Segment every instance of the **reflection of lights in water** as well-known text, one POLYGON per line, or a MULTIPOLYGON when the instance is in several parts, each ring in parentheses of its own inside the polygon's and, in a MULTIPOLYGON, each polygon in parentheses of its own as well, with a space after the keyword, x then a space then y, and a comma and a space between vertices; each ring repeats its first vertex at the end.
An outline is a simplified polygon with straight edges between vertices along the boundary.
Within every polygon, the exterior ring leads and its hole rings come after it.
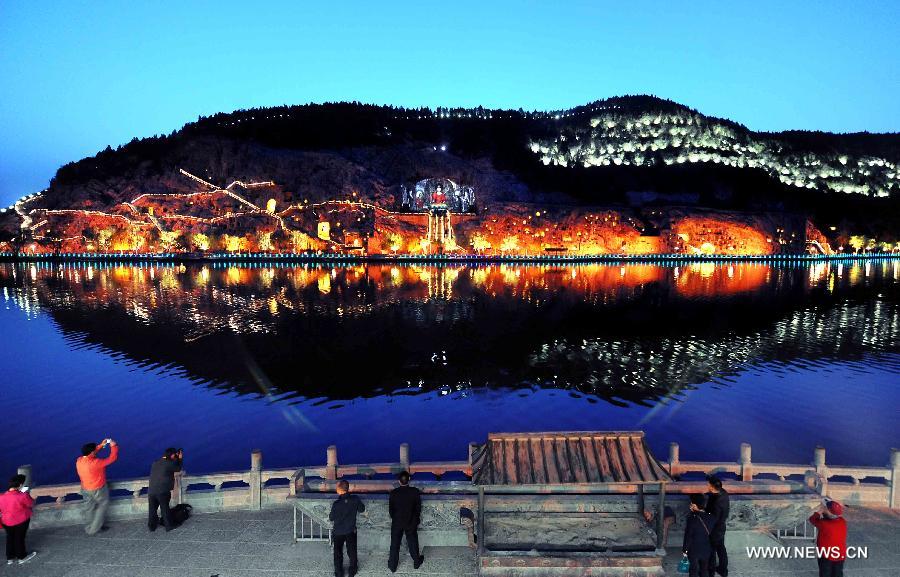
POLYGON ((688 267, 691 271, 699 274, 701 278, 708 278, 712 277, 715 272, 717 267, 715 263, 707 262, 703 262, 699 263, 693 263, 688 267))
POLYGON ((483 286, 485 283, 491 270, 491 267, 481 267, 472 269, 471 270, 470 275, 472 282, 475 286, 483 286))
POLYGON ((820 281, 824 278, 828 271, 827 264, 823 262, 818 262, 812 264, 809 268, 809 279, 810 283, 815 283, 820 281))
POLYGON ((331 275, 323 275, 318 278, 317 282, 318 290, 323 294, 329 294, 331 291, 331 281, 333 274, 331 275))

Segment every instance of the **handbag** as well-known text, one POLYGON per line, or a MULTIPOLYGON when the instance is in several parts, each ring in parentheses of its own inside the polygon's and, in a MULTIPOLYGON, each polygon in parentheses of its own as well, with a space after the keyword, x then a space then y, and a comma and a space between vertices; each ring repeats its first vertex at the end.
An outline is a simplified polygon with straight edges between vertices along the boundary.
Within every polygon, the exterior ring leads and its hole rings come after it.
POLYGON ((677 568, 677 572, 681 574, 688 574, 690 570, 690 564, 689 559, 685 554, 679 563, 677 568))

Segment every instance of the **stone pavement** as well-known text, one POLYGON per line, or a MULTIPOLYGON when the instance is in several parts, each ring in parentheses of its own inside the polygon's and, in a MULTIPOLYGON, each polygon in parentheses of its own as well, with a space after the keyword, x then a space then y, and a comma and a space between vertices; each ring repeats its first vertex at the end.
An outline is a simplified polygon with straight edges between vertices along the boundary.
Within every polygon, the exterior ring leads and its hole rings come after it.
MULTIPOLYGON (((36 529, 29 532, 28 547, 39 552, 36 560, 21 566, 0 565, 0 575, 22 577, 234 577, 327 577, 332 574, 330 551, 326 543, 290 544, 292 525, 290 509, 194 515, 183 527, 169 533, 159 530, 151 534, 141 520, 111 522, 109 531, 90 538, 79 527, 36 529)), ((869 547, 869 559, 847 561, 845 574, 854 577, 895 577, 900 575, 900 513, 883 510, 848 508, 847 517, 850 525, 849 544, 869 547)), ((728 532, 727 543, 730 555, 731 577, 812 577, 818 575, 815 560, 749 560, 743 547, 779 544, 762 532, 728 532)), ((475 576, 473 552, 467 548, 425 547, 426 564, 415 572, 408 555, 402 555, 398 576, 475 576)), ((386 551, 368 551, 360 549, 360 576, 387 576, 386 551)), ((676 575, 681 535, 672 532, 666 565, 667 575, 676 575)))
MULTIPOLYGON (((333 574, 331 550, 326 542, 308 542, 291 545, 292 513, 290 509, 236 512, 195 515, 179 528, 168 533, 161 529, 149 533, 144 520, 110 521, 108 531, 89 538, 80 526, 29 530, 27 547, 38 552, 38 556, 30 563, 12 566, 0 565, 0 575, 16 577, 209 577, 327 577, 333 574)), ((408 554, 402 554, 397 573, 391 574, 387 568, 387 551, 359 551, 360 576, 471 576, 475 571, 473 552, 467 548, 445 547, 425 547, 426 562, 418 571, 414 571, 408 554)))

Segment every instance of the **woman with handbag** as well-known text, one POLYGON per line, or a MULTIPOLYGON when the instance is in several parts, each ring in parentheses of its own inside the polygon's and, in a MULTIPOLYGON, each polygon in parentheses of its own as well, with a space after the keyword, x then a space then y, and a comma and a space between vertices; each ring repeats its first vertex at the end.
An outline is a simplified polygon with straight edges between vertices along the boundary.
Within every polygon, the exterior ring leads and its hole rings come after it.
POLYGON ((709 565, 709 559, 711 554, 710 531, 713 521, 712 517, 704 511, 705 497, 700 494, 690 494, 690 511, 687 517, 683 545, 682 549, 684 557, 679 568, 679 572, 689 572, 690 577, 711 577, 709 565))

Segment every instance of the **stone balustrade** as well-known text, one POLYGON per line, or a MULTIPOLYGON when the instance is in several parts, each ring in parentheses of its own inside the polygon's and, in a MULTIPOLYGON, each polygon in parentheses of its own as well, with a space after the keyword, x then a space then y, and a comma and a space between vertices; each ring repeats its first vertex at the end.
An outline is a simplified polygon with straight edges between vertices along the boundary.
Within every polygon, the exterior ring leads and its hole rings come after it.
MULTIPOLYGON (((398 463, 344 465, 339 463, 337 447, 328 447, 325 466, 263 470, 261 451, 252 452, 250 470, 191 476, 186 472, 177 475, 173 503, 190 503, 196 512, 215 512, 231 510, 254 510, 289 506, 288 498, 334 492, 337 478, 349 478, 352 492, 363 494, 385 494, 396 485, 390 476, 404 469, 416 474, 431 474, 434 480, 416 479, 415 483, 427 498, 448 498, 453 495, 468 501, 478 488, 467 480, 472 474, 471 458, 465 461, 429 462, 412 462, 408 444, 401 446, 398 463), (456 474, 460 480, 442 480, 446 474, 456 474)), ((662 463, 676 480, 668 485, 667 492, 677 504, 689 493, 702 492, 706 486, 700 474, 715 473, 722 475, 731 494, 756 498, 756 502, 774 504, 791 496, 826 495, 852 505, 864 505, 900 509, 900 451, 893 449, 888 467, 866 467, 832 466, 825 463, 825 448, 817 448, 809 465, 753 463, 750 444, 742 444, 737 462, 681 462, 679 445, 671 443, 668 462, 662 463)), ((37 501, 34 527, 77 523, 82 521, 80 488, 78 484, 33 486, 31 492, 37 501)), ((111 498, 110 518, 129 518, 146 514, 146 496, 149 479, 110 481, 111 498)), ((32 470, 28 464, 18 468, 32 486, 32 470)), ((577 485, 545 492, 578 493, 577 485)), ((619 493, 636 492, 638 487, 618 487, 619 493)), ((648 504, 652 502, 652 488, 648 493, 648 504)), ((471 456, 474 444, 470 444, 469 451, 471 456)))
POLYGON ((678 443, 671 443, 668 461, 666 467, 670 474, 676 478, 693 474, 732 474, 745 483, 774 486, 779 482, 786 483, 792 478, 799 478, 811 489, 822 495, 850 504, 900 508, 900 450, 892 449, 888 464, 884 467, 831 466, 826 463, 826 451, 824 447, 816 447, 811 463, 805 465, 752 462, 751 444, 742 443, 738 460, 734 462, 688 462, 680 460, 680 449, 678 443))

